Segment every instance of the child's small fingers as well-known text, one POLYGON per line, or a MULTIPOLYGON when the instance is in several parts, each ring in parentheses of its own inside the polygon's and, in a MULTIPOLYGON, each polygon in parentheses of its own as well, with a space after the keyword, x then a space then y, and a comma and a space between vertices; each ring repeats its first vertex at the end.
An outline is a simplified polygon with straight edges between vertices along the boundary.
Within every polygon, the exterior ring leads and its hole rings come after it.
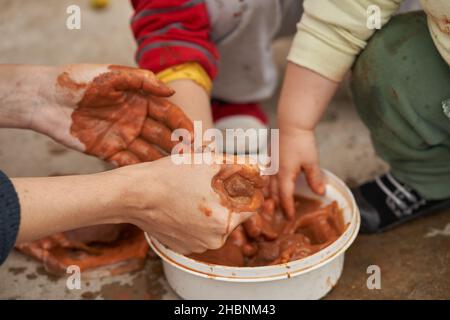
POLYGON ((290 219, 294 218, 295 214, 294 197, 295 181, 290 177, 285 175, 280 172, 279 190, 280 200, 281 205, 287 217, 290 219))
POLYGON ((312 190, 314 192, 322 196, 325 192, 325 185, 324 180, 320 168, 317 164, 313 164, 311 165, 304 165, 303 168, 308 184, 312 190))
POLYGON ((278 176, 275 175, 270 177, 270 183, 269 187, 270 197, 273 199, 275 206, 278 206, 280 201, 279 192, 279 185, 278 176))

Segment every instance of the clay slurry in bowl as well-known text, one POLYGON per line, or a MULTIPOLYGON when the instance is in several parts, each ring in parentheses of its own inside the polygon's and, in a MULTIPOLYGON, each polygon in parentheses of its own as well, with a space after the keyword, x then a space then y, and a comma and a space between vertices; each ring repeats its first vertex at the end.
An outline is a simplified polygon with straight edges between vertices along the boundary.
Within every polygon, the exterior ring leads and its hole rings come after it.
POLYGON ((347 226, 344 222, 341 210, 336 202, 326 205, 318 200, 295 196, 296 217, 291 220, 287 219, 280 209, 276 208, 272 199, 266 199, 260 212, 235 229, 231 234, 222 248, 215 250, 209 250, 201 254, 192 254, 187 257, 207 263, 218 265, 241 267, 253 267, 279 264, 304 258, 317 252, 331 244, 345 232, 347 226))

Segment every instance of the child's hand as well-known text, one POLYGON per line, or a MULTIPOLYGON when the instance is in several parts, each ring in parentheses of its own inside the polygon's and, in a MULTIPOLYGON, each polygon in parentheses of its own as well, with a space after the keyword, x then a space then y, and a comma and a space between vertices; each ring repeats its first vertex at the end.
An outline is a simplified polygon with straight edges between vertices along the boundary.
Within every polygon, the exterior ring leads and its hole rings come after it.
POLYGON ((287 69, 278 109, 278 119, 280 131, 280 156, 279 187, 281 205, 288 217, 293 217, 295 213, 294 202, 295 180, 300 173, 304 171, 308 183, 313 191, 321 195, 325 192, 325 186, 320 169, 316 144, 314 133, 314 129, 322 114, 338 87, 338 84, 308 69, 289 63, 287 69))
POLYGON ((294 217, 295 213, 293 194, 295 190, 295 181, 298 175, 303 171, 311 189, 316 193, 322 195, 325 191, 325 186, 318 161, 318 155, 314 131, 290 127, 284 127, 280 133, 280 160, 281 162, 279 174, 279 179, 280 197, 281 203, 288 217, 294 217))

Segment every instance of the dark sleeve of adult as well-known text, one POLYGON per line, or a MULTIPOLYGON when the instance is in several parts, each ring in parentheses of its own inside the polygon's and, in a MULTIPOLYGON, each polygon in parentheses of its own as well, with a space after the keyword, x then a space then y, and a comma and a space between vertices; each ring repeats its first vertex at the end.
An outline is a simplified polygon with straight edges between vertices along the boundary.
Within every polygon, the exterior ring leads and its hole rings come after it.
POLYGON ((20 208, 18 196, 10 179, 0 170, 0 265, 4 262, 12 249, 13 249, 18 233, 20 221, 20 208))

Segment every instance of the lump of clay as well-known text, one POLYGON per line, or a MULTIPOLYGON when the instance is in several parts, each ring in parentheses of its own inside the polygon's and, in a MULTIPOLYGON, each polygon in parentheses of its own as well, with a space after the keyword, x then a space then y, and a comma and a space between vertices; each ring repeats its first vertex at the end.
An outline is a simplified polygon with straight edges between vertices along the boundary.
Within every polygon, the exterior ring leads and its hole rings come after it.
POLYGON ((264 201, 263 188, 267 185, 268 181, 266 178, 261 176, 258 169, 254 166, 248 165, 223 165, 220 171, 215 176, 212 181, 212 187, 220 196, 224 206, 235 212, 255 212, 262 207, 264 201))
POLYGON ((238 174, 235 174, 225 180, 224 181, 224 188, 230 197, 235 198, 245 198, 252 197, 254 193, 254 187, 252 182, 238 174))
POLYGON ((49 272, 55 274, 65 274, 67 267, 71 265, 78 265, 83 272, 95 274, 98 270, 102 269, 101 275, 115 275, 143 268, 149 247, 142 231, 133 225, 126 225, 122 224, 119 229, 117 225, 108 225, 92 227, 57 234, 35 241, 18 245, 17 248, 21 251, 43 262, 45 269, 49 272), (98 231, 97 235, 94 230, 98 231))

